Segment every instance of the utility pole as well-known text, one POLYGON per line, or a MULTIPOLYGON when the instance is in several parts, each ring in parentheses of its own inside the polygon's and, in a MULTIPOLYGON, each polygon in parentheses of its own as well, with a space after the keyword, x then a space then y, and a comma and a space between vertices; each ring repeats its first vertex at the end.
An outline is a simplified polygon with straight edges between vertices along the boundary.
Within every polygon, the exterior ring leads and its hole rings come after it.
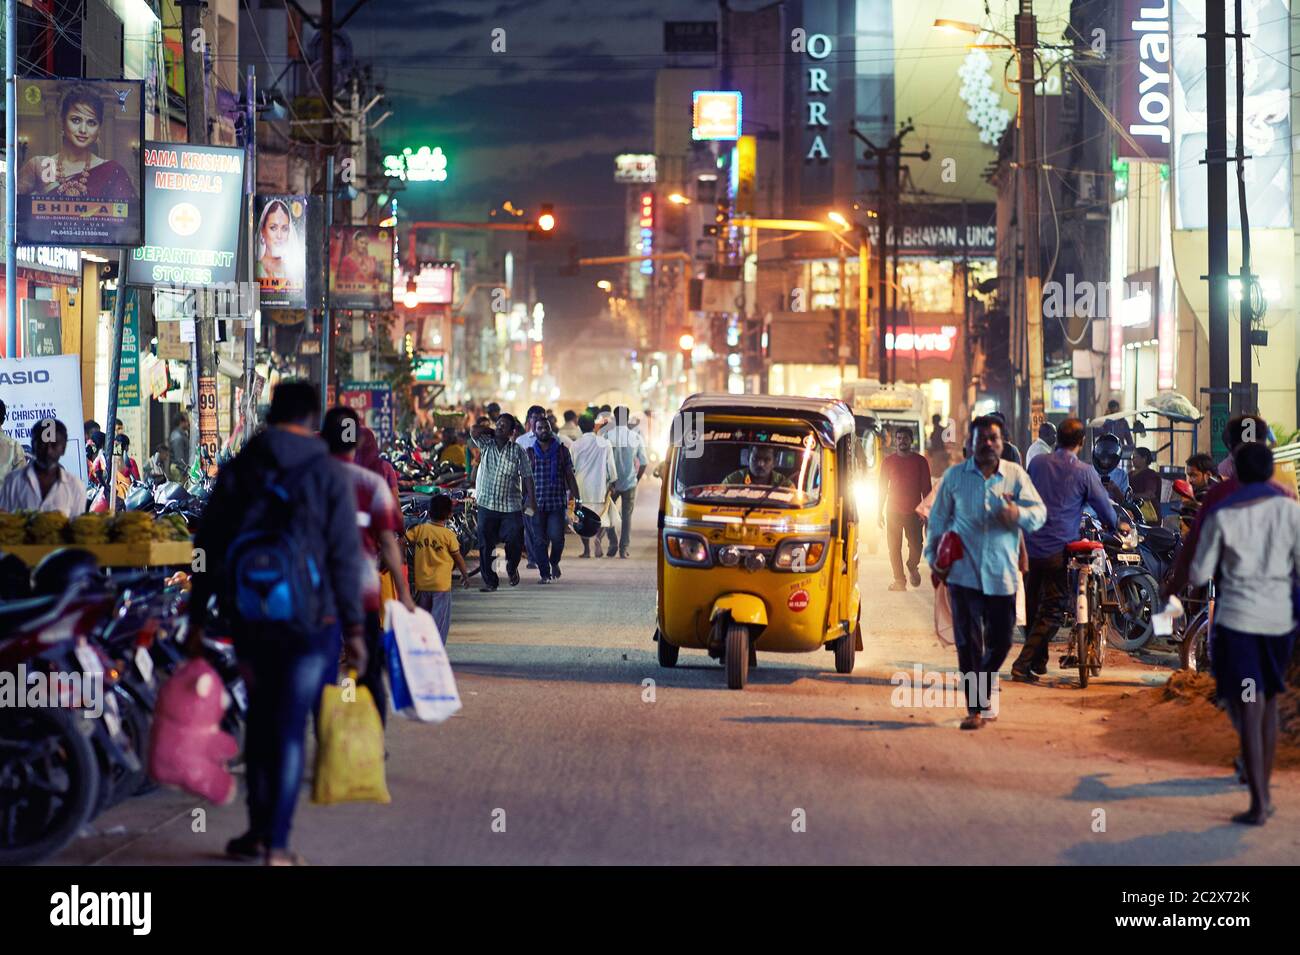
MULTIPOLYGON (((877 212, 878 236, 877 274, 878 318, 877 338, 878 356, 878 377, 881 383, 887 383, 890 379, 887 349, 887 335, 894 318, 894 303, 888 298, 890 282, 889 274, 890 232, 897 228, 899 178, 902 158, 915 158, 928 161, 931 155, 927 144, 920 152, 904 152, 902 148, 903 140, 915 129, 909 118, 884 146, 878 146, 854 127, 850 127, 851 134, 868 147, 862 158, 876 161, 879 200, 877 212)), ((895 274, 897 266, 897 244, 895 240, 893 253, 895 257, 895 274)), ((864 370, 866 365, 865 355, 861 360, 864 370)), ((871 168, 860 163, 857 168, 871 168)))
POLYGON ((15 358, 18 354, 16 226, 17 136, 17 14, 18 0, 5 0, 6 91, 6 139, 5 240, 6 312, 5 323, 6 333, 4 358, 15 358))
POLYGON ((255 362, 256 336, 256 324, 260 309, 260 286, 255 277, 256 247, 256 222, 255 199, 257 191, 256 168, 256 146, 257 115, 255 66, 249 65, 247 73, 245 96, 246 102, 245 125, 246 149, 245 172, 245 198, 247 234, 247 283, 249 308, 244 334, 244 442, 252 437, 256 423, 257 399, 254 393, 257 374, 255 362))
POLYGON ((321 83, 326 119, 323 132, 323 146, 326 164, 325 201, 326 222, 325 243, 325 307, 323 311, 321 383, 322 419, 328 407, 328 387, 330 379, 330 349, 333 330, 329 283, 331 235, 335 217, 336 190, 334 180, 335 166, 334 145, 335 141, 334 108, 334 27, 333 0, 321 0, 319 22, 323 74, 321 83))
POLYGON ((1224 3, 1210 2, 1205 5, 1206 83, 1207 134, 1204 163, 1207 168, 1208 219, 1209 347, 1211 448, 1216 459, 1225 456, 1228 450, 1223 443, 1222 434, 1229 416, 1230 378, 1230 337, 1229 322, 1227 190, 1226 171, 1226 42, 1225 29, 1226 7, 1224 3))
POLYGON ((1244 126, 1244 75, 1243 42, 1244 38, 1241 0, 1235 0, 1235 46, 1236 152, 1234 158, 1236 165, 1241 247, 1240 280, 1241 296, 1239 304, 1240 334, 1240 383, 1233 403, 1235 414, 1254 413, 1257 407, 1252 380, 1252 366, 1254 335, 1254 317, 1253 300, 1254 278, 1251 272, 1251 245, 1245 177, 1244 126))
MULTIPOLYGON (((207 290, 195 289, 195 333, 191 348, 192 388, 191 439, 191 455, 199 448, 207 449, 212 458, 208 465, 215 468, 215 456, 219 441, 216 424, 215 332, 207 290)), ((207 44, 202 22, 205 0, 177 0, 182 14, 187 140, 190 144, 206 145, 208 141, 206 98, 205 56, 207 44)), ((119 289, 124 288, 125 275, 119 275, 119 289)))
POLYGON ((1035 81, 1036 20, 1032 8, 1032 0, 1021 0, 1015 26, 1019 66, 1020 174, 1023 193, 1022 226, 1024 241, 1024 265, 1025 277, 1024 296, 1029 398, 1029 435, 1035 436, 1045 417, 1044 400, 1044 358, 1039 238, 1039 183, 1036 122, 1037 107, 1035 81))

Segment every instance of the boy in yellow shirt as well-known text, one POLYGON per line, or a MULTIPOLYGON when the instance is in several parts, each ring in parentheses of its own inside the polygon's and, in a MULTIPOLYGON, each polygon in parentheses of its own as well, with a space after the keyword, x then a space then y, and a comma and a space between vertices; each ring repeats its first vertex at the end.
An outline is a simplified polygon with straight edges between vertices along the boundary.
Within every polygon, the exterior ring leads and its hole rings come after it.
POLYGON ((454 507, 450 496, 438 495, 431 498, 429 510, 429 522, 418 524, 408 530, 406 536, 414 550, 413 566, 416 592, 414 598, 417 605, 432 615, 445 646, 447 642, 451 613, 452 564, 460 571, 462 587, 469 587, 469 575, 456 535, 445 525, 454 507))

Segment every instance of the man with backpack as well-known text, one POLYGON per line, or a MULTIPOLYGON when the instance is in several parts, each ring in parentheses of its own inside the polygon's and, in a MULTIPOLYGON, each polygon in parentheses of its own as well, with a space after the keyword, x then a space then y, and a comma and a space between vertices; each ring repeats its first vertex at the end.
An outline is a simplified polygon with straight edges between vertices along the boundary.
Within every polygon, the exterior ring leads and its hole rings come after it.
POLYGON ((351 667, 364 674, 367 660, 362 599, 362 567, 355 493, 345 473, 316 432, 320 402, 316 387, 306 382, 289 381, 275 388, 267 418, 269 429, 253 438, 233 461, 222 468, 196 536, 187 651, 199 657, 209 598, 215 595, 232 629, 237 656, 249 675, 249 708, 245 744, 250 829, 227 844, 227 854, 242 859, 264 858, 268 865, 298 865, 302 861, 288 850, 288 838, 303 771, 307 717, 318 705, 322 687, 338 663, 341 639, 351 667))

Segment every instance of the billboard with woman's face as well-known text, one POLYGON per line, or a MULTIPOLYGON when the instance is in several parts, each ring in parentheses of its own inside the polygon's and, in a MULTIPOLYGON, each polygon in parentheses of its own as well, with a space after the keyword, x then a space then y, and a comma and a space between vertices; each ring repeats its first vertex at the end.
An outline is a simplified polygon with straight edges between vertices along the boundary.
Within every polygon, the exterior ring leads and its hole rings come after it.
POLYGON ((129 80, 21 79, 17 79, 18 162, 16 227, 18 244, 81 246, 137 246, 142 243, 141 154, 143 135, 143 82, 129 80))
POLYGON ((306 307, 306 243, 309 205, 307 196, 287 195, 257 196, 256 221, 255 275, 260 287, 260 302, 262 306, 302 309, 306 307))
POLYGON ((345 226, 334 228, 331 233, 329 282, 332 307, 337 308, 380 311, 392 309, 393 230, 386 228, 345 226))

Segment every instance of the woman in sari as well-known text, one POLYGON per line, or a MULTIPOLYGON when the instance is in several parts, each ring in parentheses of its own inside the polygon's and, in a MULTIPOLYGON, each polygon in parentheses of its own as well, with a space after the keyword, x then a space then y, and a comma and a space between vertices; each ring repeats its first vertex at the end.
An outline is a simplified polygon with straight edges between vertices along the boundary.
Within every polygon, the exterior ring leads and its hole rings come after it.
POLYGON ((103 100, 91 87, 75 84, 64 95, 60 105, 61 144, 55 155, 31 157, 20 169, 17 187, 19 194, 99 200, 128 200, 137 198, 136 190, 126 169, 116 161, 103 159, 94 153, 104 118, 103 100))

